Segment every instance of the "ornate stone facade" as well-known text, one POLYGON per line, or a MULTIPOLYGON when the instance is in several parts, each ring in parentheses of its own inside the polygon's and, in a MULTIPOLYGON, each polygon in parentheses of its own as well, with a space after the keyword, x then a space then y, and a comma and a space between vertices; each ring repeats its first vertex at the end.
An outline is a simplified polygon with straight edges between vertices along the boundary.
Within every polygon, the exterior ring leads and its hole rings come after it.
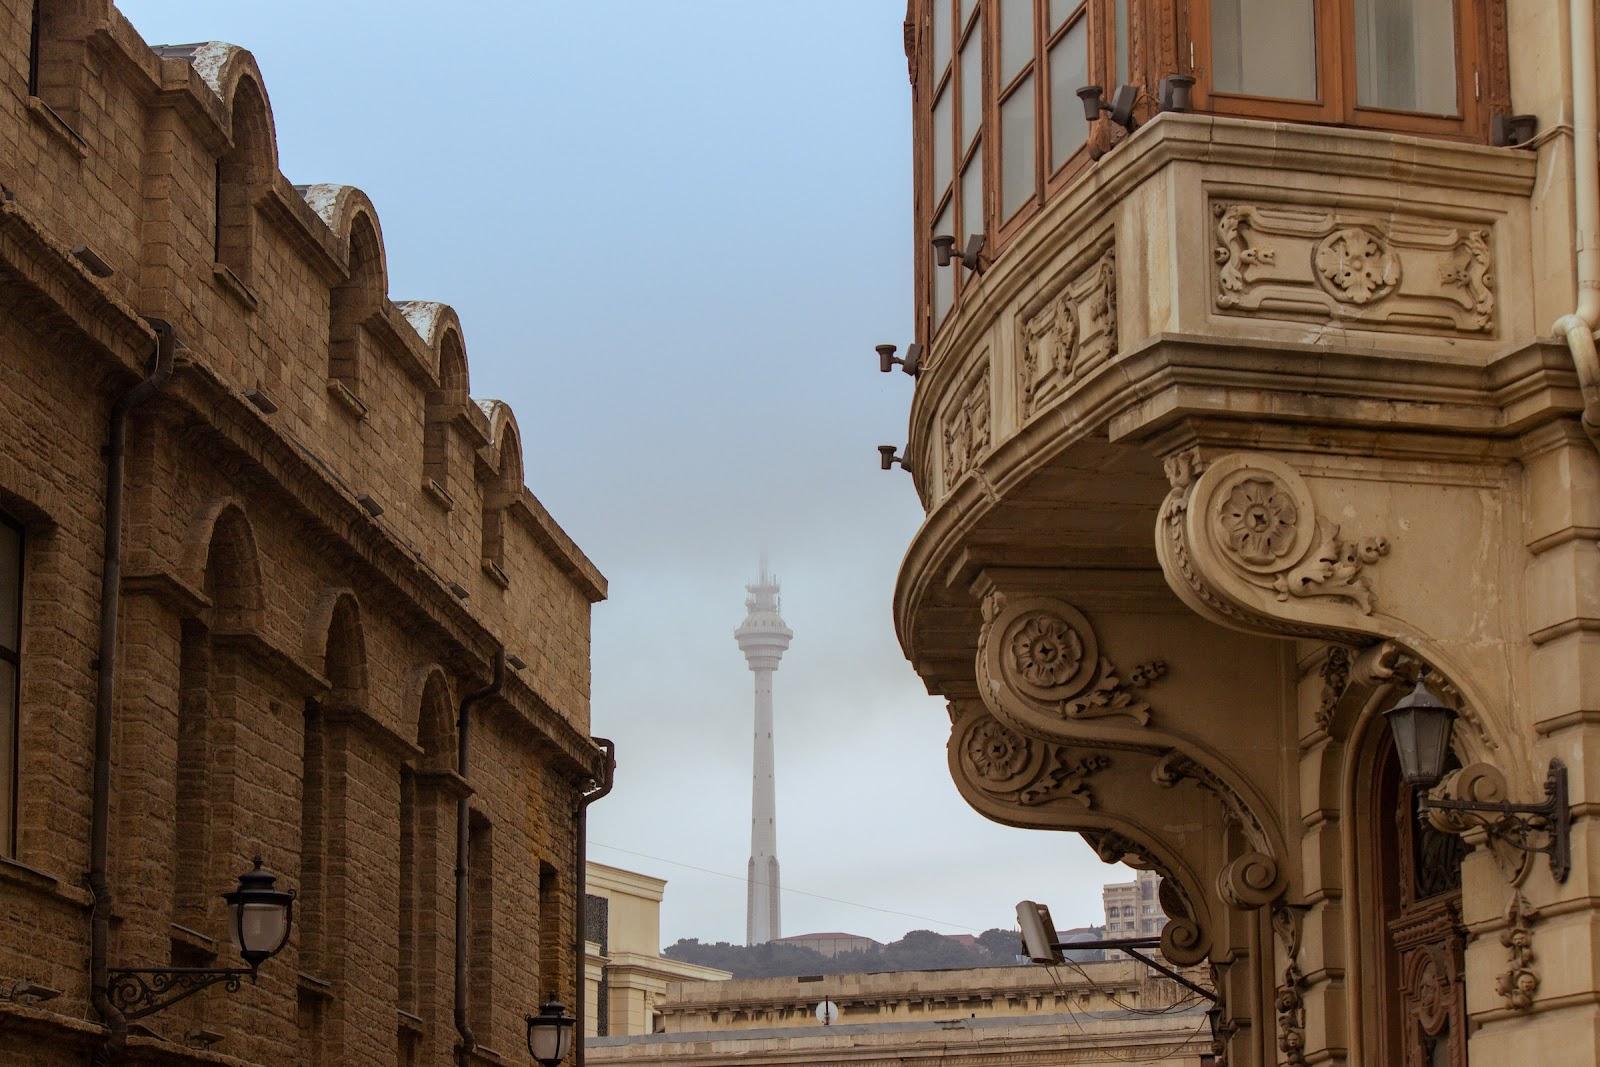
MULTIPOLYGON (((1509 106, 1501 64, 1531 72, 1516 110, 1538 114, 1540 140, 1518 150, 1412 132, 1284 122, 1282 113, 1209 113, 1199 84, 1192 114, 1157 113, 1154 89, 1132 135, 1092 136, 1083 175, 1047 189, 1041 210, 1001 231, 981 274, 966 275, 948 320, 923 326, 929 369, 918 381, 907 451, 927 515, 903 562, 894 608, 898 635, 911 665, 953 707, 950 770, 963 797, 984 816, 1012 825, 1081 832, 1103 859, 1129 861, 1162 874, 1169 958, 1211 963, 1219 992, 1218 1061, 1234 1065, 1600 1061, 1588 1007, 1600 993, 1587 794, 1574 786, 1571 873, 1545 856, 1549 825, 1479 824, 1424 810, 1423 796, 1403 782, 1384 712, 1420 681, 1455 712, 1450 773, 1435 794, 1484 802, 1538 802, 1554 759, 1578 782, 1595 737, 1595 531, 1600 529, 1599 405, 1578 327, 1551 328, 1580 291, 1570 219, 1575 197, 1564 83, 1567 6, 1535 2, 1513 26, 1495 3, 1483 5, 1487 96, 1509 106), (979 359, 1012 394, 994 408, 990 447, 960 484, 928 477, 940 416, 979 359), (1072 792, 1038 804, 1012 782, 1042 773, 1044 750, 1071 754, 1072 792), (1105 277, 1113 324, 1084 356, 1098 278, 1105 277)), ((1152 0, 1133 9, 1135 56, 1186 52, 1181 6, 1152 0)))
POLYGON ((17 684, 15 761, 0 766, 7 807, 0 842, 0 1061, 79 1067, 103 1048, 120 1064, 454 1064, 457 903, 466 908, 472 1064, 510 1062, 524 1042, 524 1015, 545 991, 575 996, 575 803, 603 767, 589 736, 589 610, 605 593, 604 579, 523 483, 523 443, 514 413, 501 402, 470 398, 462 323, 441 303, 390 301, 381 228, 372 203, 353 186, 295 186, 279 171, 268 91, 249 51, 227 44, 152 48, 109 2, 0 2, 0 348, 0 525, 15 535, 0 565, 0 596, 20 604, 19 654, 0 668, 0 686, 17 684), (256 855, 298 894, 290 943, 233 993, 216 986, 120 1032, 90 979, 98 942, 109 968, 236 965, 220 898, 256 855), (121 563, 117 641, 103 657, 99 617, 106 559, 121 563), (107 788, 94 790, 98 683, 110 681, 107 788), (108 854, 98 895, 85 888, 99 795, 106 798, 108 854), (108 469, 125 471, 120 537, 107 555, 108 469), (468 893, 456 897, 457 804, 466 799, 468 893), (457 773, 457 724, 472 693, 470 762, 457 773), (128 409, 125 457, 106 456, 114 412, 128 409), (484 694, 501 651, 511 663, 499 692, 484 694))

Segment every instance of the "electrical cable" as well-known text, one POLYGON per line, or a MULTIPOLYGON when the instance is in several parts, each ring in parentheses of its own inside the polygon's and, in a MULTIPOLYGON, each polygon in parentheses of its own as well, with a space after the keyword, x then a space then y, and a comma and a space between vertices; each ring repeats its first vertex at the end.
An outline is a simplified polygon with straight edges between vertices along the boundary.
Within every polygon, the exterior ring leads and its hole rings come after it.
MULTIPOLYGON (((780 885, 780 893, 794 894, 893 916, 921 921, 978 934, 985 932, 983 928, 941 920, 926 916, 902 912, 780 885)), ((588 845, 671 865, 748 884, 748 877, 741 875, 736 875, 662 857, 591 841, 588 845)))

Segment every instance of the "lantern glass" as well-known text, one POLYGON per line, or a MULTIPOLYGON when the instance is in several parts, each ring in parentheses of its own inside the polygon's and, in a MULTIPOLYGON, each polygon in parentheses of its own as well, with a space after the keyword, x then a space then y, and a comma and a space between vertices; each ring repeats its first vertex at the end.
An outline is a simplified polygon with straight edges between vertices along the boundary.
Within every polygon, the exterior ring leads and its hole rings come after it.
POLYGON ((293 891, 278 891, 275 876, 263 869, 261 859, 257 858, 253 869, 240 876, 238 888, 223 895, 230 910, 230 933, 235 946, 252 970, 281 950, 288 941, 292 924, 293 891))
POLYGON ((567 1057, 571 1050, 575 1036, 576 1019, 569 1015, 563 1005, 552 999, 544 1004, 537 1016, 528 1016, 528 1048, 535 1061, 545 1067, 554 1067, 567 1057))
POLYGON ((1424 789, 1432 787, 1443 778, 1449 755, 1451 734, 1456 712, 1443 703, 1419 681, 1413 691, 1384 714, 1393 735, 1403 779, 1407 785, 1424 789))

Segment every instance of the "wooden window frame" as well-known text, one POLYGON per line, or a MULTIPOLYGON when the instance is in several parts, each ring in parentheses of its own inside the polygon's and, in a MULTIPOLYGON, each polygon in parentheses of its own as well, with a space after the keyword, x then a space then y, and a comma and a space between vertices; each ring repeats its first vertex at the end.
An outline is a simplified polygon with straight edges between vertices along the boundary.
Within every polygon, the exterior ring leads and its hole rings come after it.
POLYGON ((24 621, 24 587, 27 557, 27 532, 23 524, 0 511, 0 524, 12 530, 19 540, 15 574, 16 588, 15 608, 17 624, 17 635, 15 648, 0 642, 0 659, 13 667, 12 708, 9 736, 0 740, 3 745, 3 757, 6 761, 4 781, 0 785, 8 794, 8 816, 0 827, 0 856, 14 858, 18 851, 20 822, 18 808, 20 796, 21 683, 22 677, 21 650, 24 621))
MULTIPOLYGON (((1107 53, 1114 49, 1114 36, 1103 26, 1105 6, 1092 0, 1079 0, 1077 7, 1063 21, 1059 29, 1044 38, 1040 54, 1045 79, 1044 94, 1047 104, 1041 119, 1042 124, 1041 141, 1046 153, 1043 164, 1047 172, 1044 197, 1047 201, 1059 192, 1089 164, 1089 144, 1093 131, 1091 124, 1083 141, 1059 167, 1050 173, 1050 162, 1055 156, 1050 124, 1052 102, 1049 98, 1049 58, 1051 50, 1081 21, 1086 23, 1089 75, 1095 78, 1097 65, 1101 72, 1108 71, 1107 53)), ((1044 27, 1048 31, 1048 14, 1049 0, 1042 0, 1044 27)))
POLYGON ((1488 57, 1492 51, 1491 31, 1484 5, 1472 0, 1454 0, 1457 115, 1444 116, 1359 105, 1355 46, 1355 0, 1314 0, 1317 101, 1304 101, 1217 91, 1212 86, 1211 0, 1193 0, 1189 5, 1188 31, 1192 73, 1196 76, 1193 109, 1220 115, 1297 122, 1344 125, 1379 130, 1467 140, 1487 140, 1489 118, 1484 84, 1489 80, 1488 57))

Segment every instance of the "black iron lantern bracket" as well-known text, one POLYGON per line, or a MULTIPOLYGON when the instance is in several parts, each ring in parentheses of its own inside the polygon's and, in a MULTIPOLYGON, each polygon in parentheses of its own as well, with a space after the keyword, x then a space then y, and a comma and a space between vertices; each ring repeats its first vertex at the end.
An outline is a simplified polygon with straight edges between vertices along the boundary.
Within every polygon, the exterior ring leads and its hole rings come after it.
POLYGON ((228 992, 237 992, 244 977, 255 979, 256 972, 249 968, 198 968, 172 967, 168 968, 115 969, 109 970, 106 992, 112 1004, 127 1020, 132 1021, 157 1013, 215 984, 222 983, 228 992))
POLYGON ((1570 825, 1571 812, 1566 768, 1560 759, 1551 759, 1545 784, 1545 801, 1535 804, 1447 799, 1421 798, 1421 814, 1434 810, 1456 814, 1465 821, 1482 827, 1490 834, 1525 854, 1541 853, 1547 855, 1552 876, 1557 883, 1564 883, 1571 871, 1570 825))

